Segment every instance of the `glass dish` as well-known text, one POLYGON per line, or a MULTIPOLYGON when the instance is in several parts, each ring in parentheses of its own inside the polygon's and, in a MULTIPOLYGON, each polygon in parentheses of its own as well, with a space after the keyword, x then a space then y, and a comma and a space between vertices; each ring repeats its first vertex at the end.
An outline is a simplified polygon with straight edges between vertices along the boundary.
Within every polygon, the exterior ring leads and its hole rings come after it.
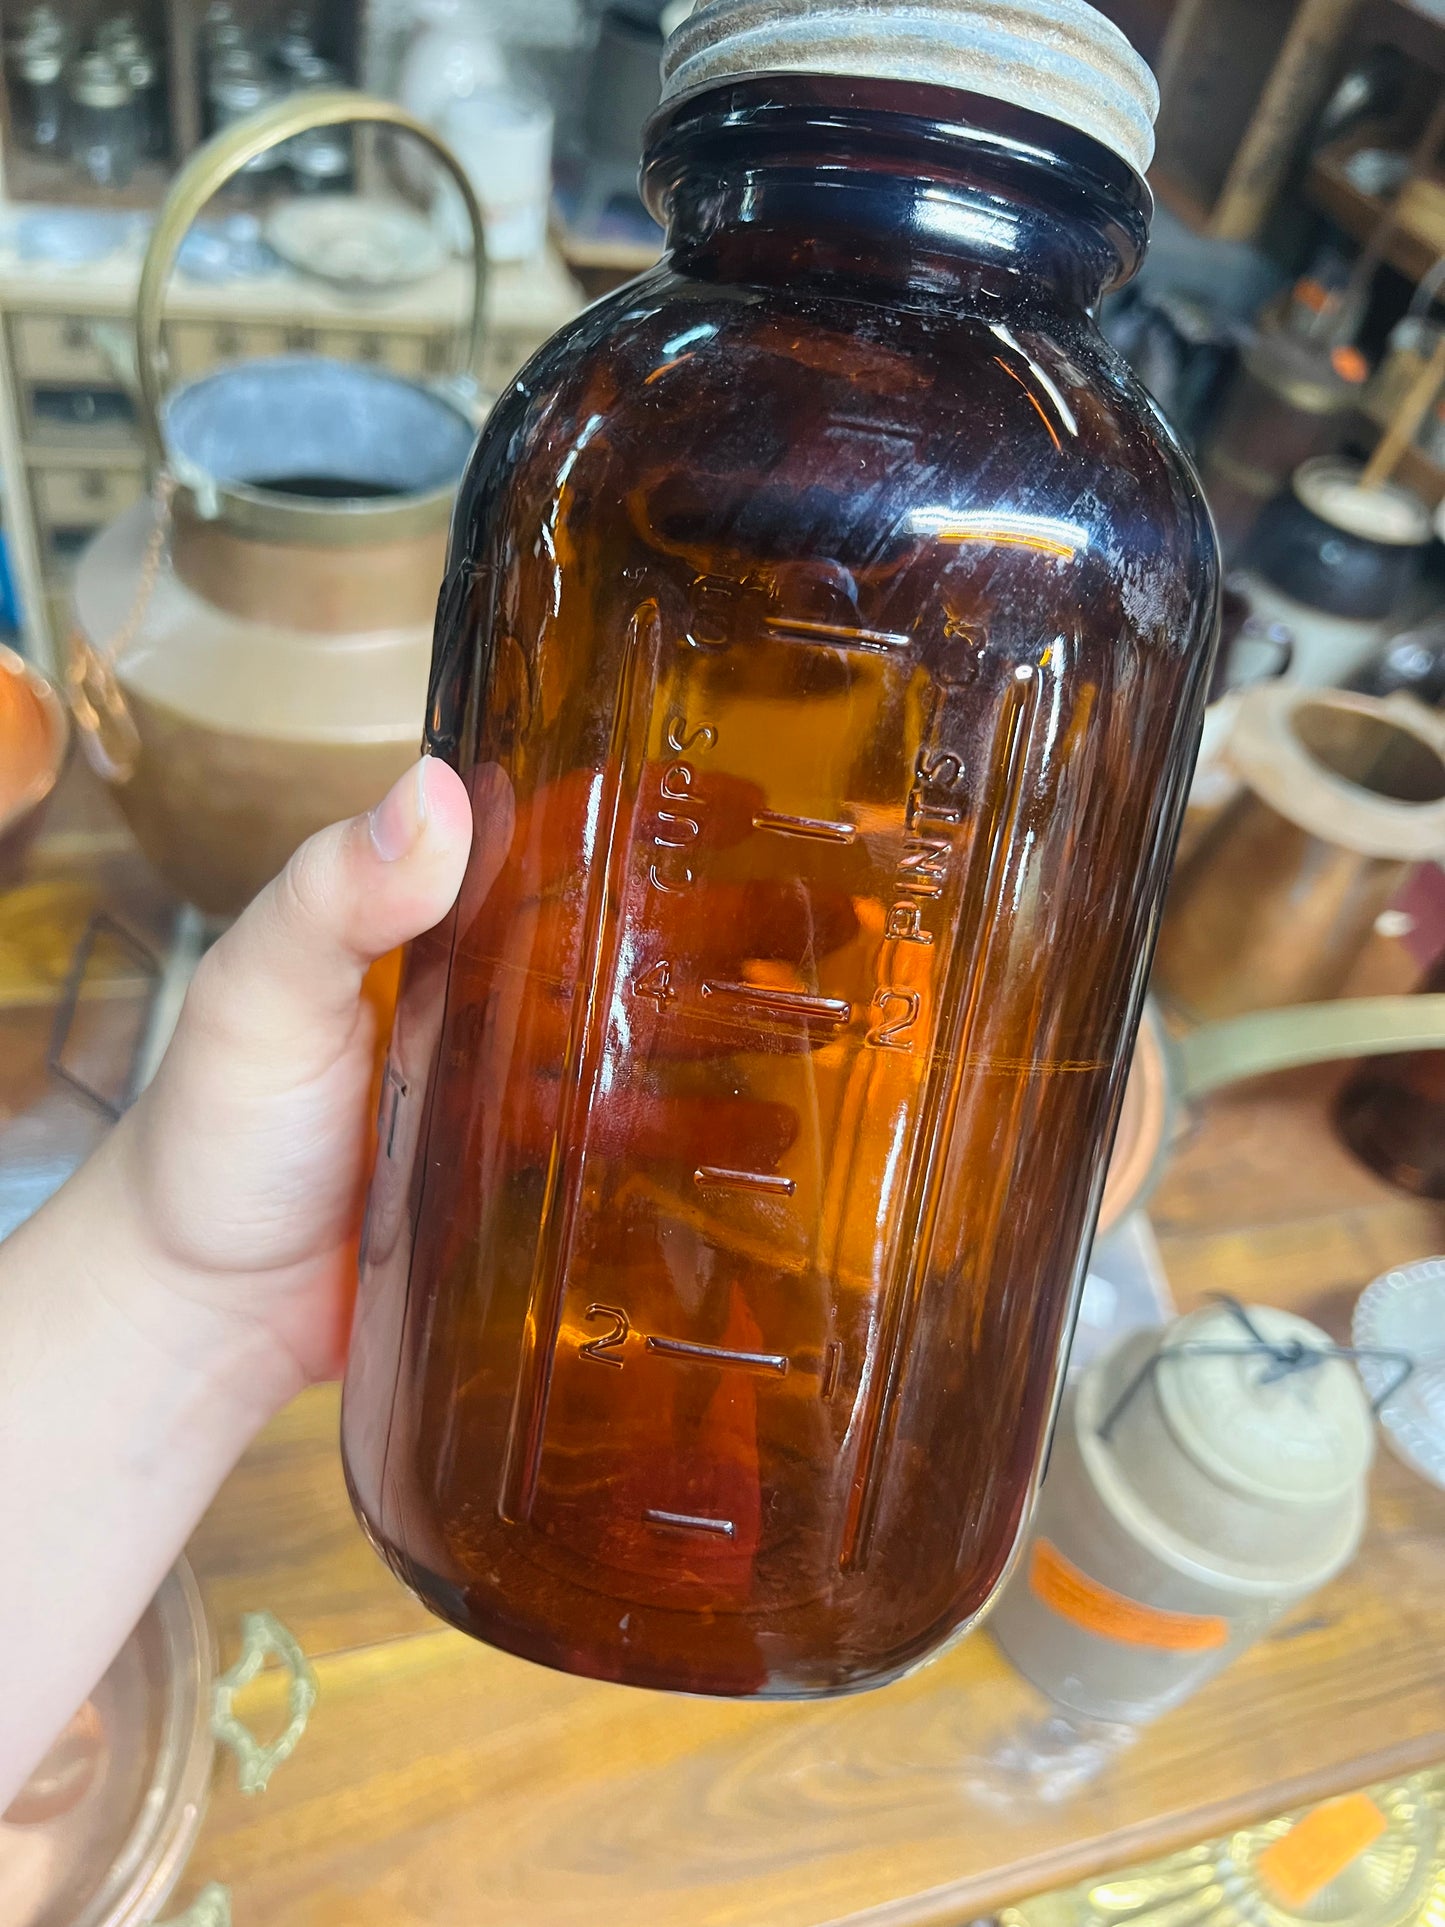
POLYGON ((153 1920, 185 1867, 203 1816, 214 1750, 210 1722, 215 1651, 195 1577, 183 1561, 172 1571, 100 1684, 0 1821, 0 1918, 7 1927, 132 1927, 153 1920))
MULTIPOLYGON (((1433 1484, 1445 1487, 1445 1257, 1434 1257, 1387 1272, 1368 1287, 1355 1307, 1351 1339, 1357 1350, 1408 1355, 1415 1361, 1412 1373, 1399 1390, 1387 1398, 1379 1413, 1380 1422, 1396 1455, 1433 1484)), ((1372 1400, 1382 1397, 1399 1374, 1399 1366, 1389 1357, 1362 1357, 1358 1368, 1372 1400)))
POLYGON ((1438 1920, 1445 1897, 1445 1856, 1442 1852, 1441 1809, 1445 1794, 1445 1772, 1437 1769, 1326 1803, 1307 1812, 1244 1829, 1154 1863, 1002 1910, 999 1927, 1173 1927, 1366 1927, 1406 1927, 1438 1920))

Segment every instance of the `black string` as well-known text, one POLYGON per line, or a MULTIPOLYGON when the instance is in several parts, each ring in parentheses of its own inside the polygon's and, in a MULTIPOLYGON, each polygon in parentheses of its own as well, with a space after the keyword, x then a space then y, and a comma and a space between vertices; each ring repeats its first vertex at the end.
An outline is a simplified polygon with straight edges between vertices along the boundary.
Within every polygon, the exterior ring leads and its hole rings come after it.
POLYGON ((1309 1344, 1298 1337, 1276 1340, 1268 1339, 1252 1319, 1247 1308, 1228 1293, 1213 1294, 1243 1328, 1250 1342, 1231 1344, 1187 1340, 1177 1345, 1156 1348, 1120 1394, 1098 1428, 1098 1436, 1107 1441, 1124 1410, 1165 1360, 1189 1356, 1258 1357, 1268 1362, 1258 1382, 1267 1385, 1315 1369, 1327 1361, 1388 1360, 1399 1367, 1397 1376, 1370 1404, 1375 1417, 1403 1387, 1416 1367, 1411 1355, 1391 1349, 1309 1344))

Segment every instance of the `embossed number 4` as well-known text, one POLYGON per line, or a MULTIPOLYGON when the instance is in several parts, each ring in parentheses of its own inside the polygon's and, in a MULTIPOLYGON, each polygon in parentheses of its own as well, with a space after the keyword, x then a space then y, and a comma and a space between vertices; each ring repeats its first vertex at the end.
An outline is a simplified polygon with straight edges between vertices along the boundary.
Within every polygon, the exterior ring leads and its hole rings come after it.
POLYGON ((635 995, 653 999, 659 1011, 676 996, 671 981, 671 966, 669 961, 659 961, 634 979, 632 987, 635 995))

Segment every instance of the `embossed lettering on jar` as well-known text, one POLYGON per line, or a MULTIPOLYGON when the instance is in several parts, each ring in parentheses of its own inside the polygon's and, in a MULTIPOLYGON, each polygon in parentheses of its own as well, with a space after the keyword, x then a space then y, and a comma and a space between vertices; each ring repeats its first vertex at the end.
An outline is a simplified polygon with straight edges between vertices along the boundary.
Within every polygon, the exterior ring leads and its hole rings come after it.
POLYGON ((1214 539, 1190 469, 1156 413, 1100 337, 1090 311, 1142 253, 1152 82, 1119 36, 1078 0, 991 5, 917 4, 903 67, 876 9, 774 0, 715 0, 674 35, 644 179, 669 241, 660 267, 588 311, 533 360, 486 425, 461 495, 438 619, 428 739, 471 783, 477 826, 457 912, 410 951, 388 1077, 343 1423, 348 1475, 367 1530, 399 1575, 448 1620, 515 1653, 603 1678, 723 1694, 823 1694, 888 1680, 977 1618, 1016 1547, 1042 1460, 1199 725, 1216 607, 1214 539))

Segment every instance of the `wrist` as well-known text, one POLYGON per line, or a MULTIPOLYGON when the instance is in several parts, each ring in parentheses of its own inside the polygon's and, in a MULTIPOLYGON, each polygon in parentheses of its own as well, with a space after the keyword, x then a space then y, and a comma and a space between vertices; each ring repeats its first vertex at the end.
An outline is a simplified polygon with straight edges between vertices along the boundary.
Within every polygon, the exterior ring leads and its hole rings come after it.
POLYGON ((0 1593, 0 1807, 75 1706, 91 1691, 269 1410, 275 1367, 246 1340, 180 1292, 148 1240, 128 1172, 125 1136, 117 1132, 55 1197, 0 1245, 0 1543, 12 1552, 0 1593))
POLYGON ((234 1436, 238 1451, 301 1388, 305 1380, 294 1360, 257 1319, 244 1311, 246 1279, 227 1280, 235 1306, 214 1303, 197 1271, 167 1249, 145 1167, 144 1135, 134 1111, 121 1120, 104 1145, 57 1199, 81 1233, 71 1271, 101 1317, 117 1318, 176 1388, 178 1414, 187 1407, 208 1428, 234 1436))

